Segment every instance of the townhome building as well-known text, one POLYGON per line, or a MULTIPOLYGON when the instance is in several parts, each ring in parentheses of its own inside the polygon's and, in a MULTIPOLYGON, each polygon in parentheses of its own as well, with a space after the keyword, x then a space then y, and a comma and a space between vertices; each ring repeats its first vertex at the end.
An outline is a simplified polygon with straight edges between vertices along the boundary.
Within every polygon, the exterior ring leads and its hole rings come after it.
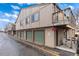
POLYGON ((28 42, 31 43, 47 47, 54 48, 62 48, 66 50, 74 50, 76 44, 74 43, 75 41, 74 37, 75 33, 75 23, 76 21, 73 14, 71 9, 69 8, 67 8, 63 10, 60 9, 57 4, 53 3, 48 3, 44 4, 38 4, 31 6, 27 8, 22 8, 18 17, 16 21, 16 32, 18 40, 23 40, 28 42))
POLYGON ((10 23, 6 26, 5 31, 5 32, 9 34, 10 35, 14 36, 16 33, 15 28, 15 24, 14 23, 10 23))
POLYGON ((75 34, 79 36, 79 25, 78 24, 76 25, 75 34))

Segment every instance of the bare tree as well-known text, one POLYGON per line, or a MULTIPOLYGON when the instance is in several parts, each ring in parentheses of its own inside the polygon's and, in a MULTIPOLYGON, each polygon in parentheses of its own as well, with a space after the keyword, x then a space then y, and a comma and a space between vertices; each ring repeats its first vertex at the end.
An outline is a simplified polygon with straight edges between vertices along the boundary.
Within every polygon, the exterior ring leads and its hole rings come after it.
POLYGON ((77 8, 73 10, 74 12, 74 13, 76 20, 77 25, 79 25, 79 8, 77 8))

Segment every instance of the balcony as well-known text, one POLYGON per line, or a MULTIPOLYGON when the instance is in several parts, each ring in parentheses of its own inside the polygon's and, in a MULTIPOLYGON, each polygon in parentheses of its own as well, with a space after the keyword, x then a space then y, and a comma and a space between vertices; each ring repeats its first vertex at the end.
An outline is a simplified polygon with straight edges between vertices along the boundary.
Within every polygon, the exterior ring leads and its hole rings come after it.
POLYGON ((70 21, 68 20, 57 20, 53 22, 53 25, 65 25, 70 23, 70 21))
POLYGON ((65 15, 63 11, 59 11, 55 13, 53 13, 53 17, 52 15, 53 19, 52 21, 53 25, 53 26, 57 26, 64 25, 74 25, 75 24, 75 20, 71 17, 69 17, 66 15, 65 15))

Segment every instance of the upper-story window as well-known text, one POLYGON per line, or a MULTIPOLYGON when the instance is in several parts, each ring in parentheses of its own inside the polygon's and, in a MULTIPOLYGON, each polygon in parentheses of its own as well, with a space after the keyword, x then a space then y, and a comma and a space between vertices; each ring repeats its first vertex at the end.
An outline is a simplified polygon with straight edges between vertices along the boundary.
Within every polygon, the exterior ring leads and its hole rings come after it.
POLYGON ((26 24, 30 23, 30 17, 27 17, 26 20, 26 24))
POLYGON ((20 26, 23 26, 22 19, 20 22, 20 26))
POLYGON ((39 13, 36 13, 32 15, 32 22, 38 21, 39 19, 39 13))
POLYGON ((58 20, 58 13, 54 13, 56 14, 53 14, 53 23, 57 22, 58 20))

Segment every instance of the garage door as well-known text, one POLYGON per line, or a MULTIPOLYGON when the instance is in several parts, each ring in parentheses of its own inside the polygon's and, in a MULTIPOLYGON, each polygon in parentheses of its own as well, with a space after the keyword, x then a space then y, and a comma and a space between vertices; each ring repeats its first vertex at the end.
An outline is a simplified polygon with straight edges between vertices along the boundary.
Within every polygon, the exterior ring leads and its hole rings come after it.
POLYGON ((34 34, 35 43, 42 45, 44 44, 44 31, 35 31, 34 34))
POLYGON ((27 34, 27 41, 33 42, 31 41, 33 41, 32 38, 32 31, 27 31, 26 34, 27 32, 26 36, 27 34))
POLYGON ((18 37, 20 40, 20 31, 18 31, 18 37))

